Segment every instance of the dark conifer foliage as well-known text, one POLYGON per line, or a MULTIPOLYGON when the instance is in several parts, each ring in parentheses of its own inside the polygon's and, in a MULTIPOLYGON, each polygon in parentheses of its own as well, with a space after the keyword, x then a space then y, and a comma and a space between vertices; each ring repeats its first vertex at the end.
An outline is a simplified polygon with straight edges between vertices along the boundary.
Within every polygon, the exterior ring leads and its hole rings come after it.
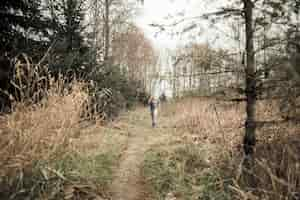
POLYGON ((41 9, 40 11, 41 4, 41 0, 2 0, 0 6, 0 17, 1 21, 0 26, 0 52, 2 53, 6 52, 15 55, 19 53, 27 53, 33 56, 35 52, 36 53, 40 52, 40 48, 44 48, 48 44, 49 30, 49 20, 41 14, 41 9))
POLYGON ((88 47, 84 43, 83 37, 83 33, 85 28, 83 24, 84 18, 84 6, 85 0, 52 0, 48 2, 48 8, 50 11, 53 30, 53 41, 56 41, 56 45, 54 47, 50 67, 55 73, 59 71, 64 73, 68 71, 79 72, 84 64, 86 66, 86 54, 88 51, 88 47))

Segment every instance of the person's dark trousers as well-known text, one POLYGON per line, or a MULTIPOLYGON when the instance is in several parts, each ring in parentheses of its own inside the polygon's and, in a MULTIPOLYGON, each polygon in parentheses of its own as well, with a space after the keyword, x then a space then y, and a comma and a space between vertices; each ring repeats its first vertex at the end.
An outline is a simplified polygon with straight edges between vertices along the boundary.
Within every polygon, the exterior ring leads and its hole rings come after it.
POLYGON ((152 122, 152 127, 156 127, 156 115, 155 114, 156 108, 152 109, 150 109, 152 122))

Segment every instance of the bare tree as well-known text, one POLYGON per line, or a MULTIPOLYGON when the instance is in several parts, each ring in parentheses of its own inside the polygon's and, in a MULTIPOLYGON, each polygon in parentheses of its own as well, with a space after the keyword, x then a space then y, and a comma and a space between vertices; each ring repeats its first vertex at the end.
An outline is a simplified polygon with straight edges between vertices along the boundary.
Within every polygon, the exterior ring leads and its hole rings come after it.
POLYGON ((243 0, 244 8, 245 29, 246 39, 246 83, 246 117, 247 115, 245 127, 244 148, 245 154, 248 156, 252 156, 254 151, 253 149, 256 141, 255 136, 256 127, 255 116, 256 94, 256 78, 255 61, 253 33, 254 33, 253 24, 253 13, 254 3, 250 0, 243 0))
POLYGON ((110 24, 109 26, 110 20, 110 7, 113 1, 114 0, 104 0, 105 13, 104 16, 104 39, 105 37, 104 44, 104 63, 107 64, 109 56, 110 42, 110 24))

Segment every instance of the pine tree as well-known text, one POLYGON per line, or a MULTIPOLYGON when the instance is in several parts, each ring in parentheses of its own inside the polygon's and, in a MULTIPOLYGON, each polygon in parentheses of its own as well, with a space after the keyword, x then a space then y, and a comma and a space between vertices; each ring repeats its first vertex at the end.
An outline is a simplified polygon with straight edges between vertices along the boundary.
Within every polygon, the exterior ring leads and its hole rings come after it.
POLYGON ((82 32, 84 32, 84 28, 83 24, 84 18, 84 6, 85 0, 47 0, 48 8, 51 14, 52 25, 54 29, 55 34, 55 38, 57 41, 57 45, 55 45, 54 52, 52 56, 53 58, 50 64, 50 68, 56 75, 59 71, 64 73, 71 70, 73 72, 79 73, 80 71, 84 71, 87 69, 81 69, 82 65, 85 65, 87 61, 86 55, 88 48, 84 43, 82 32))
POLYGON ((67 44, 67 50, 71 51, 73 50, 77 50, 81 48, 83 42, 83 38, 81 34, 81 33, 84 29, 82 25, 83 19, 84 19, 83 6, 83 1, 81 0, 66 0, 65 2, 64 0, 61 8, 65 23, 63 23, 62 30, 62 34, 65 35, 67 44))
POLYGON ((0 6, 0 17, 1 21, 0 26, 1 31, 0 34, 0 52, 2 53, 7 52, 13 55, 22 52, 28 53, 32 56, 34 52, 41 52, 40 48, 46 46, 48 40, 47 39, 49 35, 47 29, 48 23, 48 19, 42 15, 40 10, 41 4, 41 0, 2 0, 0 6))

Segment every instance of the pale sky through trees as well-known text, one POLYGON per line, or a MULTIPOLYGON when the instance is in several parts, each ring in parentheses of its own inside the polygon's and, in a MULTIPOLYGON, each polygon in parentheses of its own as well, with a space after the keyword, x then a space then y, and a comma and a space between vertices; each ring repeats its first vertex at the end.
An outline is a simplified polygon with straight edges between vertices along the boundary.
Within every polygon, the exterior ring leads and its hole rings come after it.
POLYGON ((179 44, 183 44, 189 41, 198 41, 204 43, 208 43, 217 47, 227 47, 232 45, 232 39, 228 38, 225 34, 230 34, 224 24, 216 24, 212 26, 207 20, 201 19, 195 19, 196 16, 200 16, 206 13, 210 13, 216 11, 221 6, 225 5, 226 1, 214 0, 201 0, 203 1, 195 0, 145 0, 144 5, 141 9, 140 14, 136 20, 137 24, 143 29, 148 37, 153 41, 155 46, 159 48, 161 47, 174 48, 179 44), (176 26, 166 27, 166 30, 162 31, 157 34, 155 33, 160 29, 150 26, 150 24, 172 24, 183 19, 188 19, 176 26), (193 28, 183 33, 184 29, 193 28), (196 22, 197 26, 192 25, 196 22))
MULTIPOLYGON (((222 33, 226 31, 223 22, 213 26, 212 27, 210 21, 195 17, 214 12, 218 10, 219 6, 221 6, 220 1, 224 6, 224 1, 220 0, 145 0, 143 6, 141 6, 139 14, 136 18, 137 25, 143 29, 147 37, 150 38, 156 49, 159 53, 159 60, 157 65, 159 65, 161 75, 163 75, 165 71, 171 71, 173 70, 170 62, 168 63, 170 55, 168 49, 175 49, 177 46, 186 44, 189 42, 194 42, 207 43, 211 46, 218 47, 229 47, 232 42, 229 38, 222 33), (156 27, 151 26, 151 24, 167 25, 163 31, 156 27), (175 26, 171 24, 181 21, 175 26)), ((159 96, 162 91, 164 91, 168 97, 172 95, 172 89, 167 87, 163 89, 162 84, 158 79, 153 86, 152 93, 155 96, 159 96)))

